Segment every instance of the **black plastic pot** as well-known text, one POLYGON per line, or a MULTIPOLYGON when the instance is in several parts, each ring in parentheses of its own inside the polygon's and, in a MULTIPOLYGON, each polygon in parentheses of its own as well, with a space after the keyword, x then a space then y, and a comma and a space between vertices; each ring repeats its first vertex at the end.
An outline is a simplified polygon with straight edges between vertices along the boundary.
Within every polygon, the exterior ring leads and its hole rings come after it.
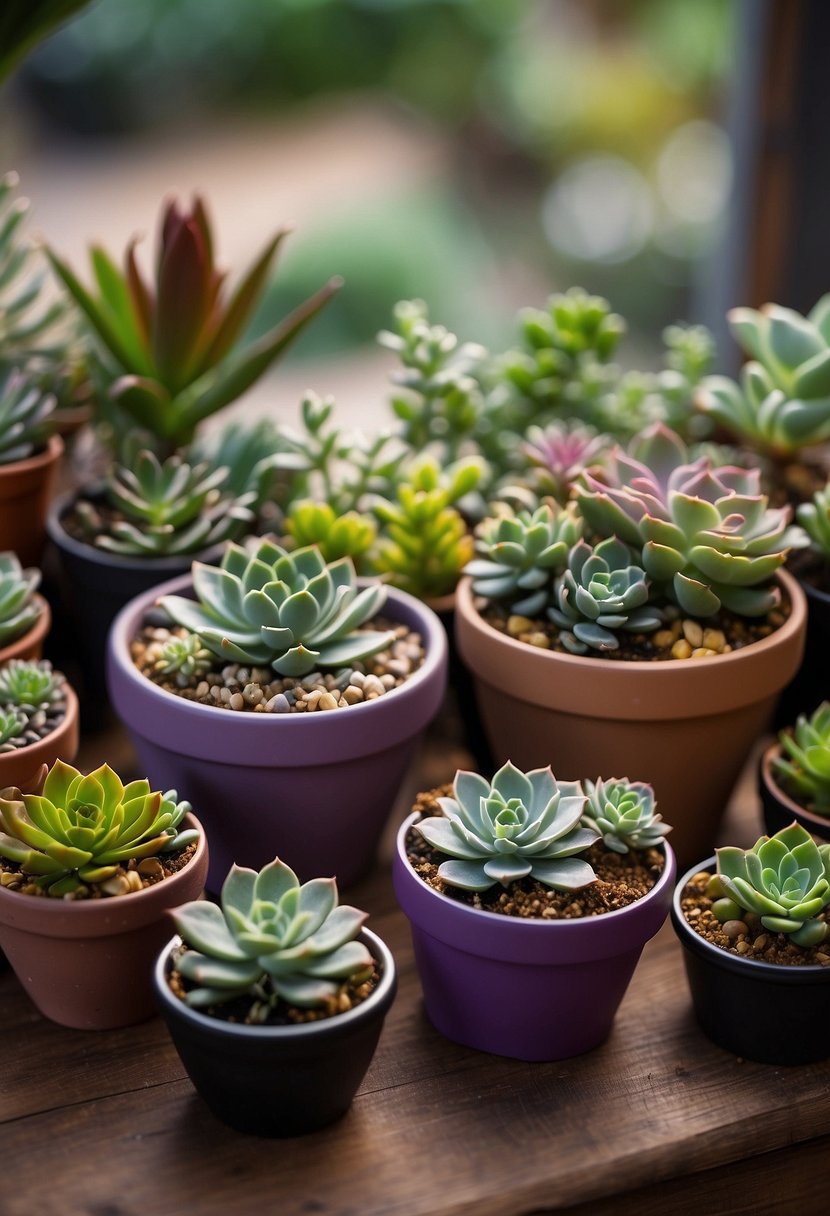
POLYGON ((830 594, 817 588, 805 579, 799 578, 799 582, 807 597, 808 615, 804 654, 799 670, 783 691, 778 702, 773 724, 776 730, 791 725, 799 714, 812 712, 830 693, 827 677, 826 657, 830 643, 830 594))
POLYGON ((795 820, 814 836, 825 841, 830 841, 830 818, 818 814, 803 807, 777 783, 772 764, 773 758, 780 756, 782 750, 780 744, 772 743, 763 753, 759 763, 758 778, 758 788, 762 804, 765 831, 770 835, 788 826, 795 820))
POLYGON ((740 1057, 767 1064, 796 1065, 815 1062, 830 1057, 830 968, 819 965, 778 965, 734 955, 707 942, 690 927, 682 914, 680 901, 687 882, 701 870, 715 872, 714 856, 687 871, 676 885, 670 919, 683 947, 684 961, 696 1018, 703 1032, 720 1047, 740 1057))
POLYGON ((380 964, 381 976, 377 987, 365 1001, 345 1013, 314 1022, 287 1026, 248 1026, 226 1022, 190 1008, 171 992, 168 981, 172 951, 181 941, 175 936, 160 954, 153 974, 157 1001, 179 1055, 197 1091, 217 1117, 236 1131, 270 1137, 287 1137, 315 1131, 346 1113, 371 1061, 386 1017, 398 987, 393 955, 379 937, 364 928, 360 937, 380 964))

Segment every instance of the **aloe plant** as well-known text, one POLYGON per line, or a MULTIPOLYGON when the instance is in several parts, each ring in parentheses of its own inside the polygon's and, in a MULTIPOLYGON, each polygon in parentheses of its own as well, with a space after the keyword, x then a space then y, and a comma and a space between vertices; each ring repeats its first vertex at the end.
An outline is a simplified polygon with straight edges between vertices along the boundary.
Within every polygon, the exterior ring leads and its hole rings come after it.
POLYGON ((477 773, 458 771, 454 779, 452 797, 437 798, 443 814, 422 819, 413 827, 434 849, 451 857, 440 865, 437 875, 447 884, 467 890, 484 891, 500 882, 503 886, 529 876, 557 890, 574 890, 595 880, 595 872, 586 860, 576 857, 599 838, 599 833, 580 825, 586 799, 579 782, 557 782, 549 767, 523 772, 508 762, 499 769, 490 783, 477 773))
POLYGON ((22 794, 14 788, 4 790, 0 799, 0 856, 18 865, 23 874, 53 897, 71 895, 84 885, 95 885, 106 895, 106 883, 117 874, 120 865, 133 859, 142 859, 182 848, 196 837, 194 829, 179 830, 191 804, 178 801, 176 791, 153 792, 145 779, 124 783, 106 763, 87 775, 58 759, 47 772, 41 794, 22 794))
POLYGON ((155 280, 151 288, 138 267, 135 239, 127 246, 123 272, 102 248, 94 247, 91 258, 95 288, 90 292, 54 250, 46 250, 53 267, 115 366, 109 396, 138 424, 175 449, 190 440, 198 423, 238 398, 267 370, 330 299, 341 283, 334 278, 262 337, 246 346, 235 348, 265 286, 269 271, 286 231, 274 235, 227 299, 223 293, 223 276, 214 263, 214 237, 203 199, 197 195, 190 211, 183 211, 175 200, 167 202, 162 215, 155 280))
POLYGON ((359 630, 359 626, 374 617, 386 599, 386 588, 376 583, 358 591, 353 564, 347 557, 327 565, 316 547, 310 546, 291 553, 266 538, 250 551, 229 542, 218 567, 199 562, 193 562, 193 585, 198 602, 177 596, 162 596, 159 602, 175 622, 199 636, 210 651, 222 660, 270 666, 282 675, 301 676, 314 670, 344 666, 379 652, 394 641, 394 631, 359 630))
POLYGON ((40 582, 40 572, 35 568, 23 569, 15 553, 7 551, 0 553, 0 646, 5 646, 14 641, 32 628, 40 615, 41 609, 34 595, 40 582))
POLYGON ((249 1021, 264 1022, 280 1001, 306 1009, 329 1005, 346 982, 359 983, 373 974, 373 959, 366 946, 356 940, 367 914, 339 902, 335 879, 316 878, 301 884, 291 868, 277 858, 259 871, 233 865, 223 885, 220 897, 221 907, 205 901, 194 901, 172 912, 173 921, 187 948, 177 956, 176 968, 190 984, 184 999, 193 1008, 207 1008, 247 995, 253 1000, 249 1021))
POLYGON ((792 731, 784 730, 779 733, 782 754, 772 758, 773 770, 783 786, 800 804, 817 813, 830 816, 830 701, 824 700, 809 717, 805 714, 799 715, 792 731))

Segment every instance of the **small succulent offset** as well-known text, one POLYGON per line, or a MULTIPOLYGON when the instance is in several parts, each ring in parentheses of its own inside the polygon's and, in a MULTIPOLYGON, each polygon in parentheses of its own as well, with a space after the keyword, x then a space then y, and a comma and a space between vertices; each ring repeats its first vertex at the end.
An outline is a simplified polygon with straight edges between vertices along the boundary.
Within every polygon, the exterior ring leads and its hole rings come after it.
POLYGON ((341 667, 376 654, 394 640, 394 631, 359 630, 359 626, 373 617, 385 602, 386 588, 377 583, 358 591, 353 564, 347 557, 327 565, 314 545, 292 552, 265 538, 250 551, 230 542, 218 566, 193 562, 193 586, 199 602, 168 594, 158 601, 176 623, 200 636, 205 646, 221 660, 272 666, 280 675, 301 676, 315 670, 341 667))
POLYGON ((50 662, 46 660, 32 661, 11 658, 0 667, 0 706, 13 706, 28 714, 33 714, 65 699, 65 677, 60 673, 54 671, 50 662))
POLYGON ((641 850, 658 847, 671 829, 656 810, 654 792, 650 784, 630 781, 626 778, 595 781, 585 780, 583 784, 587 799, 582 821, 583 825, 598 832, 607 848, 623 855, 633 849, 641 850))
POLYGON ((572 504, 563 508, 556 504, 544 503, 534 511, 509 512, 483 521, 476 529, 476 548, 480 555, 466 565, 463 572, 471 576, 473 593, 491 599, 511 601, 511 612, 529 616, 538 615, 546 606, 552 593, 553 579, 565 568, 569 552, 582 535, 583 525, 572 504))
POLYGON ((204 675, 213 665, 213 655, 204 645, 200 636, 190 632, 183 637, 173 636, 163 644, 161 655, 154 665, 154 670, 161 675, 180 676, 184 686, 191 677, 204 675))
POLYGON ((0 553, 0 646, 7 645, 27 632, 38 619, 41 609, 35 598, 35 593, 40 581, 40 572, 35 568, 23 569, 15 553, 7 551, 0 553))
POLYGON ((17 707, 13 705, 0 705, 0 751, 11 751, 25 745, 25 734, 28 724, 28 715, 17 707))
POLYGON ((588 649, 607 651, 619 648, 618 631, 649 632, 658 628, 663 620, 662 613, 648 603, 650 585, 644 570, 633 562, 630 548, 612 536, 593 547, 581 540, 569 552, 567 567, 555 583, 553 603, 548 607, 548 615, 560 629, 560 640, 565 648, 574 654, 585 654, 588 649))
POLYGON ((782 754, 773 758, 772 767, 785 789, 805 808, 820 814, 830 816, 830 701, 824 700, 810 716, 800 714, 792 731, 786 730, 779 733, 782 754))
POLYGON ((452 858, 439 867, 438 876, 449 885, 472 891, 484 891, 499 883, 505 886, 528 875, 557 890, 574 890, 595 880, 595 874, 588 862, 575 856, 599 839, 599 833, 580 825, 586 799, 579 782, 557 782, 549 766, 524 773, 508 762, 495 775, 491 783, 475 772, 458 771, 454 780, 452 797, 437 798, 444 815, 429 817, 414 825, 430 846, 452 858))
POLYGON ((40 794, 22 794, 11 786, 0 793, 0 856, 19 865, 22 873, 53 897, 71 895, 85 885, 94 885, 104 894, 110 893, 106 884, 117 875, 120 863, 152 857, 182 848, 196 839, 196 830, 178 830, 191 804, 178 801, 176 791, 153 792, 144 778, 125 785, 106 763, 87 775, 58 759, 48 771, 40 794))
POLYGON ((794 823, 770 837, 763 835, 749 851, 731 847, 717 849, 717 879, 725 895, 713 903, 712 912, 721 921, 740 918, 741 910, 758 914, 765 929, 787 934, 791 941, 802 947, 811 947, 824 941, 829 927, 820 916, 830 904, 830 845, 818 845, 801 825, 794 823))
POLYGON ((351 906, 338 904, 336 879, 315 878, 301 885, 294 871, 277 857, 259 872, 233 865, 223 885, 219 905, 195 900, 172 912, 173 919, 187 949, 177 956, 176 968, 192 985, 184 999, 192 1008, 203 1009, 244 996, 254 998, 248 1021, 263 1023, 280 1000, 302 1008, 329 1006, 347 980, 358 984, 372 975, 374 961, 367 947, 356 940, 367 915, 351 906))
POLYGON ((50 425, 57 401, 51 393, 44 392, 31 378, 15 368, 8 374, 0 387, 0 464, 9 464, 26 459, 45 448, 51 432, 50 425))
POLYGON ((193 553, 230 539, 238 539, 254 525, 253 492, 234 498, 223 492, 227 471, 223 468, 209 469, 207 463, 189 464, 176 454, 162 462, 147 448, 130 453, 131 458, 115 466, 105 484, 105 495, 109 505, 118 515, 108 522, 92 502, 79 498, 75 509, 82 526, 96 546, 108 552, 130 556, 169 556, 193 553))

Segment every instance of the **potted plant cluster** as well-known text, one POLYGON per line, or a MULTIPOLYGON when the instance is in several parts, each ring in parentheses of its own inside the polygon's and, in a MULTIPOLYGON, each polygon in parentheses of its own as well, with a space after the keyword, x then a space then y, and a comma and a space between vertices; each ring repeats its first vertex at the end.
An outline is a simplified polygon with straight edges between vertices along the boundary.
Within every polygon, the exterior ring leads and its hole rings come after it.
POLYGON ((605 1041, 645 943, 657 932, 668 914, 675 873, 674 853, 664 838, 669 829, 656 811, 652 788, 645 783, 622 780, 556 781, 549 767, 524 772, 508 762, 489 781, 475 772, 457 772, 453 785, 419 796, 414 813, 400 827, 392 871, 397 897, 409 921, 428 1017, 445 1036, 470 1047, 527 1060, 561 1059, 587 1051, 605 1041))
POLYGON ((71 762, 76 758, 79 742, 79 713, 77 696, 63 674, 54 670, 48 660, 10 659, 0 664, 0 788, 16 787, 26 792, 33 792, 42 780, 43 765, 49 766, 59 759, 71 762))
POLYGON ((770 743, 763 753, 759 763, 759 786, 765 826, 768 833, 776 832, 795 820, 814 836, 830 841, 830 702, 824 700, 811 715, 800 714, 794 726, 780 731, 777 740, 770 743))
POLYGON ((830 903, 830 844, 817 845, 805 828, 794 822, 770 836, 762 835, 750 850, 727 847, 685 874, 676 886, 671 919, 681 943, 696 1017, 703 1031, 718 1045, 739 1056, 769 1064, 802 1064, 824 1059, 830 1052, 825 1031, 830 1010, 830 950, 826 949, 830 903))
POLYGON ((383 941, 363 926, 367 915, 339 902, 335 879, 314 878, 301 885, 294 871, 277 858, 257 872, 234 865, 222 886, 221 906, 202 901, 187 904, 171 913, 179 935, 162 950, 155 968, 155 986, 160 1009, 191 1080, 214 1113, 236 1130, 271 1136, 292 1136, 321 1128, 346 1112, 369 1065, 397 987, 394 959, 383 941))
POLYGON ((18 788, 5 788, 0 795, 0 945, 26 991, 44 1015, 63 1025, 89 1030, 126 1025, 145 1019, 155 1011, 151 980, 153 962, 168 933, 163 912, 201 894, 207 869, 207 846, 200 824, 174 790, 155 792, 144 778, 124 784, 109 766, 103 765, 86 775, 58 759, 45 776, 40 793, 21 793, 18 788))
POLYGON ((210 890, 218 891, 233 861, 258 868, 277 853, 306 879, 321 869, 336 872, 343 885, 355 880, 368 866, 418 739, 441 702, 446 684, 446 639, 439 621, 420 600, 376 582, 359 588, 350 558, 326 563, 315 545, 289 552, 267 537, 246 546, 229 543, 218 566, 194 561, 192 574, 136 598, 118 615, 109 637, 109 685, 113 705, 130 733, 143 768, 157 784, 187 789, 211 835, 210 890))

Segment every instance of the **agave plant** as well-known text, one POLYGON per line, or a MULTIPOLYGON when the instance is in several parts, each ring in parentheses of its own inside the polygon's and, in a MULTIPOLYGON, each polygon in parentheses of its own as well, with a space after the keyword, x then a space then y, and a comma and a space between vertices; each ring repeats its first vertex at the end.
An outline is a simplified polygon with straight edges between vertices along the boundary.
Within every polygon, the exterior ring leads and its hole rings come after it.
POLYGON ((193 562, 193 586, 199 602, 168 594, 158 601, 176 623, 199 635, 207 649, 224 660, 259 665, 268 665, 282 675, 302 676, 316 669, 341 667, 377 653, 393 641, 394 631, 361 630, 357 628, 376 614, 386 599, 386 588, 376 583, 358 592, 353 564, 347 557, 327 565, 316 547, 310 546, 291 553, 267 538, 250 551, 229 542, 218 567, 199 562, 193 562))
POLYGON ((555 504, 544 503, 534 511, 507 512, 482 522, 476 529, 476 547, 480 555, 465 566, 464 573, 471 575, 473 592, 488 599, 511 601, 511 611, 533 617, 545 608, 552 592, 554 577, 564 569, 570 551, 582 534, 583 524, 572 504, 562 508, 555 504))
POLYGON ((238 351, 234 349, 261 295, 284 231, 273 237, 227 300, 223 295, 223 276, 214 263, 214 239, 203 200, 197 195, 189 212, 181 210, 175 199, 167 203, 162 216, 155 280, 152 289, 141 274, 135 254, 135 239, 127 247, 123 273, 101 247, 92 250, 92 268, 98 295, 88 290, 55 251, 47 251, 53 267, 113 361, 116 369, 109 391, 111 397, 136 423, 175 448, 189 441, 197 424, 242 395, 274 362, 302 329, 317 315, 341 284, 333 279, 266 334, 238 351))
POLYGON ((192 985, 184 997, 190 1007, 205 1008, 247 995, 255 999, 249 1021, 264 1021, 280 999, 300 1008, 326 1006, 348 980, 358 983, 372 974, 374 961, 366 946, 355 940, 367 916, 352 906, 338 904, 336 880, 320 878, 301 884, 293 870, 277 858, 258 872, 233 864, 220 892, 221 908, 205 901, 191 902, 171 913, 187 950, 177 955, 176 968, 192 985))
POLYGON ((584 785, 587 801, 582 820, 583 825, 599 833, 606 847, 622 855, 632 849, 641 850, 658 847, 671 829, 656 810, 654 792, 650 784, 639 782, 630 782, 627 778, 606 780, 585 781, 584 785))
POLYGON ((222 467, 211 470, 206 463, 190 464, 176 454, 161 462, 150 449, 140 449, 126 457, 127 463, 116 464, 105 482, 105 497, 115 516, 106 516, 89 500, 77 499, 75 510, 84 532, 97 547, 109 552, 131 556, 165 556, 194 553, 229 539, 239 539, 254 523, 254 492, 234 498, 223 492, 228 470, 222 467))
POLYGON ((500 882, 503 886, 529 876, 557 890, 573 890, 594 881, 596 876, 588 861, 575 857, 598 839, 598 833, 580 825, 586 798, 579 782, 557 782, 549 766, 524 773, 508 762, 495 774, 491 783, 477 773, 457 771, 453 785, 453 797, 437 798, 443 814, 426 818, 414 825, 430 846, 452 858, 439 866, 438 875, 447 884, 467 890, 484 891, 500 882))
POLYGON ((15 707, 28 714, 33 714, 62 700, 65 695, 65 678, 61 673, 55 672, 48 660, 33 661, 11 658, 0 667, 0 707, 15 707))
POLYGON ((27 632, 38 619, 41 609, 35 597, 35 592, 40 582, 40 573, 36 568, 23 569, 15 553, 8 551, 0 553, 0 646, 5 646, 27 632))
POLYGON ((759 470, 714 466, 707 455, 689 463, 687 450, 680 437, 661 424, 648 428, 627 454, 618 447, 611 453, 602 483, 586 472, 583 488, 576 488, 579 507, 589 525, 603 537, 615 536, 640 550, 643 569, 685 613, 705 617, 715 615, 722 606, 744 616, 762 616, 778 603, 781 595, 771 578, 785 560, 790 547, 806 543, 802 530, 788 527, 790 508, 771 508, 760 488, 759 470))
POLYGON ((553 602, 548 608, 548 615, 560 629, 560 640, 571 653, 584 654, 589 649, 607 651, 619 648, 618 631, 649 632, 658 628, 663 620, 662 614, 649 603, 650 585, 644 570, 632 562, 631 549, 613 536, 592 547, 581 540, 570 550, 566 569, 555 581, 553 602))
POLYGON ((114 877, 122 863, 180 849, 196 838, 195 830, 178 830, 191 804, 178 801, 176 791, 153 792, 145 779, 124 783, 106 763, 87 775, 58 759, 48 771, 40 794, 23 794, 11 787, 0 794, 0 855, 13 863, 38 886, 52 896, 70 895, 84 885, 94 885, 106 895, 108 881, 114 877))
POLYGON ((728 313, 731 330, 750 358, 742 372, 741 387, 726 377, 713 376, 703 379, 697 399, 699 407, 742 441, 777 458, 791 458, 804 448, 818 444, 830 438, 830 295, 823 296, 807 316, 771 303, 760 310, 737 308, 728 313))
POLYGON ((43 392, 33 380, 16 368, 7 375, 0 386, 0 464, 9 464, 26 459, 44 448, 51 433, 51 421, 56 403, 55 397, 51 393, 43 392))
POLYGON ((763 835, 749 851, 731 847, 717 849, 717 878, 726 895, 715 901, 711 910, 720 921, 734 919, 742 910, 758 914, 765 929, 786 934, 795 944, 805 947, 817 945, 825 939, 829 926, 820 916, 830 904, 830 845, 818 846, 802 825, 794 823, 770 837, 763 835))
POLYGON ((814 493, 810 502, 800 504, 796 510, 796 518, 798 523, 804 530, 809 540, 809 548, 830 565, 830 481, 825 486, 814 493))
POLYGON ((800 714, 792 731, 781 731, 778 736, 783 754, 773 758, 772 765, 783 786, 805 807, 820 814, 830 815, 830 701, 824 700, 810 716, 800 714))

